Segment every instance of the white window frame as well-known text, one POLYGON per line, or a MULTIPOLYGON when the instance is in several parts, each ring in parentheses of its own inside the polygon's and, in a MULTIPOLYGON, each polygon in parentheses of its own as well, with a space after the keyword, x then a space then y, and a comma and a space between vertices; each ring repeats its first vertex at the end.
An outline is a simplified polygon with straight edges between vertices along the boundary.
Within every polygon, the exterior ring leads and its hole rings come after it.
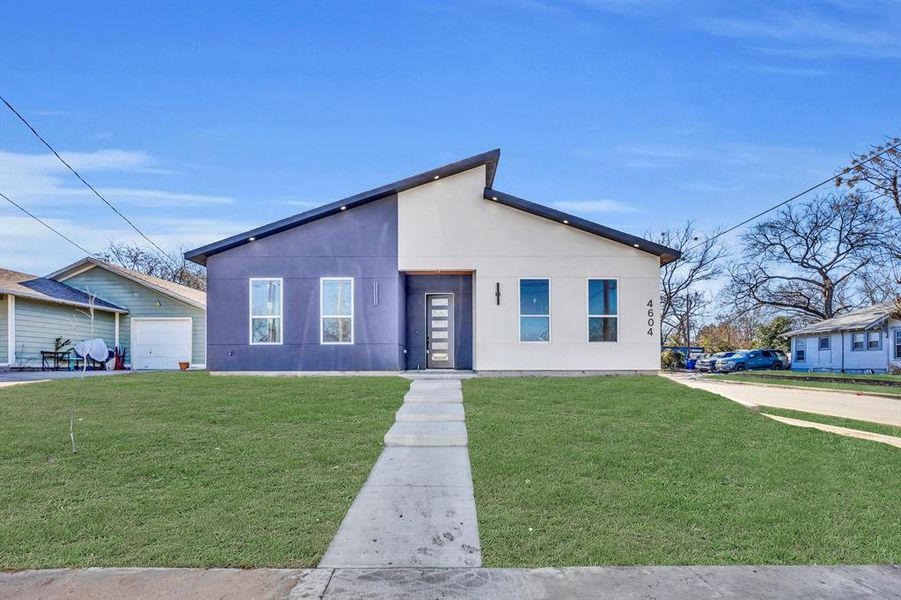
POLYGON ((517 281, 517 318, 518 340, 519 344, 550 344, 553 338, 551 316, 553 308, 552 305, 552 284, 551 277, 547 276, 529 276, 525 277, 519 277, 517 281), (545 315, 523 315, 521 312, 521 282, 524 280, 546 280, 548 283, 548 313, 545 315), (548 318, 548 341, 523 341, 521 326, 523 317, 548 318))
POLYGON ((807 338, 796 338, 794 346, 794 354, 792 358, 792 362, 802 363, 806 363, 807 338), (799 350, 804 353, 802 358, 799 359, 797 354, 799 350))
POLYGON ((585 291, 587 316, 585 320, 586 330, 586 341, 590 344, 618 344, 620 340, 620 321, 619 316, 620 294, 619 277, 612 277, 592 276, 586 278, 586 284, 585 291), (590 281, 603 281, 611 280, 615 282, 617 298, 616 304, 617 310, 615 314, 602 315, 590 313, 590 281), (616 318, 616 341, 606 341, 602 340, 594 341, 590 340, 590 318, 604 318, 616 318))
POLYGON ((355 341, 355 335, 354 328, 355 320, 354 316, 355 312, 355 285, 353 277, 340 277, 331 276, 329 277, 320 277, 319 313, 320 345, 354 345, 355 341), (323 314, 324 300, 324 283, 332 281, 350 281, 350 315, 323 314), (333 342, 324 340, 324 318, 350 318, 350 341, 337 341, 333 342))
POLYGON ((818 351, 824 351, 831 350, 831 336, 821 336, 817 338, 817 345, 818 351), (822 340, 826 340, 826 345, 825 347, 821 344, 822 340))
POLYGON ((284 314, 285 310, 284 301, 284 282, 282 277, 251 277, 249 281, 248 289, 249 293, 248 300, 248 308, 249 316, 248 323, 249 345, 283 345, 285 333, 284 328, 284 314), (279 303, 280 311, 279 315, 253 315, 253 282, 262 281, 270 282, 275 281, 279 282, 279 303), (253 339, 253 322, 254 318, 263 319, 277 319, 280 321, 279 334, 279 341, 275 342, 255 342, 253 339))

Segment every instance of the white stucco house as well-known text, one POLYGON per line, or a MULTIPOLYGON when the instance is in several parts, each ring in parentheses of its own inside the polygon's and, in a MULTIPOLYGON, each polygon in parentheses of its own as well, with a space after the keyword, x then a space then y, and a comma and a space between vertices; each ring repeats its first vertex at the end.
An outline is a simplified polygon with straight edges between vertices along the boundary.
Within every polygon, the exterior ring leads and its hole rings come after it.
POLYGON ((399 371, 441 369, 487 372, 656 372, 660 366, 659 287, 661 266, 680 257, 676 250, 501 191, 493 187, 500 151, 494 150, 396 181, 187 252, 185 257, 207 267, 208 368, 213 372, 399 371))
POLYGON ((792 371, 816 371, 858 373, 887 373, 893 363, 901 366, 901 320, 897 304, 893 302, 887 302, 854 311, 841 316, 819 322, 787 333, 792 345, 792 371))

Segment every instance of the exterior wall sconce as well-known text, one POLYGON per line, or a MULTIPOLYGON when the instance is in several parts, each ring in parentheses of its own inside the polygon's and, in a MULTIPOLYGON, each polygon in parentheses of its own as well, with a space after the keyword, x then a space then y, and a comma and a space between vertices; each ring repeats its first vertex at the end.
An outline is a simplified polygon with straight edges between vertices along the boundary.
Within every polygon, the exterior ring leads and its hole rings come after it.
POLYGON ((501 294, 500 287, 500 283, 496 281, 496 289, 495 293, 496 299, 496 303, 499 307, 500 303, 501 294))

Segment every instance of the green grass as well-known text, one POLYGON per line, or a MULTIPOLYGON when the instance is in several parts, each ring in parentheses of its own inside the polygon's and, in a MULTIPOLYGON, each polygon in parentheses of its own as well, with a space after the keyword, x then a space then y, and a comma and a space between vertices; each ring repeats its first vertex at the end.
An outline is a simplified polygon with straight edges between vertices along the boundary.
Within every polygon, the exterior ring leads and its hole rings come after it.
POLYGON ((486 566, 558 566, 575 565, 893 563, 901 562, 901 453, 891 446, 783 425, 713 394, 685 387, 659 377, 476 379, 463 384, 483 559, 486 566))
POLYGON ((901 427, 852 419, 842 418, 786 409, 763 406, 761 412, 797 419, 805 420, 820 423, 898 437, 901 437, 901 427))
POLYGON ((703 378, 708 379, 726 381, 736 381, 781 386, 818 388, 852 392, 897 395, 901 399, 901 388, 888 386, 844 383, 825 381, 781 380, 774 377, 758 376, 751 374, 741 374, 739 375, 709 375, 703 378))
POLYGON ((156 566, 307 567, 316 565, 373 465, 409 382, 396 378, 277 378, 217 377, 191 372, 86 378, 77 414, 78 455, 69 453, 68 407, 78 384, 74 379, 0 389, 0 569, 94 566, 156 566))

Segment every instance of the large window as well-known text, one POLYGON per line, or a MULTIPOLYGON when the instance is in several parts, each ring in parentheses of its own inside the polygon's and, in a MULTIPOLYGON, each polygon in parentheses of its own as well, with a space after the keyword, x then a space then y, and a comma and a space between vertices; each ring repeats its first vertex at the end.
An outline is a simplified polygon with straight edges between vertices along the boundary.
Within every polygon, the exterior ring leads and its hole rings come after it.
POLYGON ((901 359, 901 329, 896 329, 894 332, 894 359, 901 359))
POLYGON ((820 337, 818 340, 818 350, 830 350, 830 341, 831 341, 830 337, 820 337))
POLYGON ((588 342, 617 342, 617 316, 618 312, 617 291, 617 281, 613 279, 588 279, 588 342))
POLYGON ((853 333, 852 336, 852 351, 861 350, 865 349, 865 333, 853 333))
POLYGON ((354 312, 353 289, 353 278, 321 278, 320 283, 321 291, 320 304, 321 344, 353 344, 353 316, 354 312))
POLYGON ((520 279, 520 342, 541 343, 546 343, 550 341, 550 285, 548 279, 520 279))
POLYGON ((795 338, 795 362, 801 363, 806 361, 806 339, 795 338))
POLYGON ((283 318, 282 310, 283 302, 283 281, 279 278, 250 278, 250 344, 282 344, 283 318))

